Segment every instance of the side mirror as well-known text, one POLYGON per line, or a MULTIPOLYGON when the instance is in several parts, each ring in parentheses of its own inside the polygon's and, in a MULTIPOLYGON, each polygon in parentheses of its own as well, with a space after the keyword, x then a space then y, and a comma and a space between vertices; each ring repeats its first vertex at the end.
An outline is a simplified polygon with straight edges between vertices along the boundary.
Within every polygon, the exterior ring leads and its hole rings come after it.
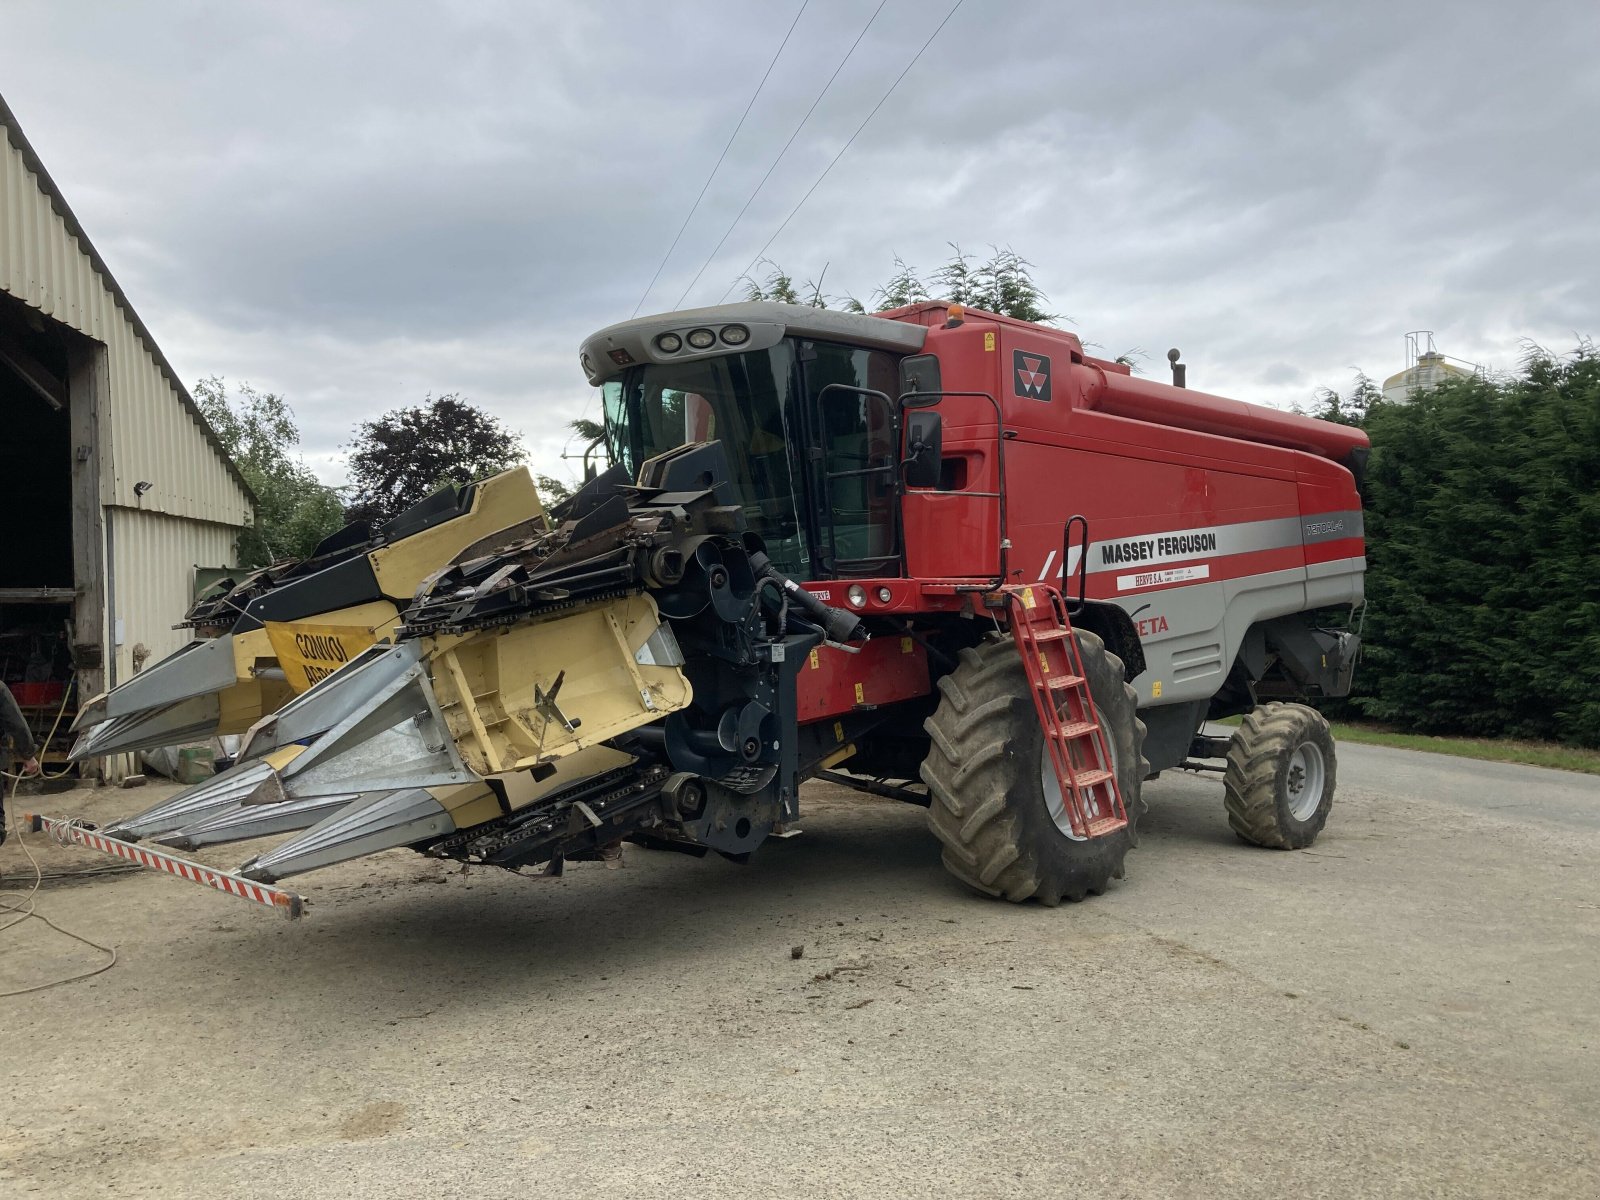
POLYGON ((940 414, 935 411, 908 411, 905 421, 905 457, 901 462, 902 478, 905 486, 917 488, 934 488, 939 485, 942 471, 942 426, 940 414))

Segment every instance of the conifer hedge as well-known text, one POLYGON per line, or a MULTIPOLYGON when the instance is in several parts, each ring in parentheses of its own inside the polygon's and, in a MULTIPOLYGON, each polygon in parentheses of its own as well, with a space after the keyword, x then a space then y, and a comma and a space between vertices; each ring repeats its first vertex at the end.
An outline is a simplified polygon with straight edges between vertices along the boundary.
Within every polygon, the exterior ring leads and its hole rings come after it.
POLYGON ((1544 739, 1600 747, 1600 355, 1587 343, 1566 358, 1531 351, 1516 376, 1456 379, 1404 403, 1384 403, 1364 379, 1346 401, 1325 393, 1323 417, 1364 425, 1373 443, 1365 500, 1368 565, 1363 659, 1349 705, 1359 714, 1419 732, 1544 739))

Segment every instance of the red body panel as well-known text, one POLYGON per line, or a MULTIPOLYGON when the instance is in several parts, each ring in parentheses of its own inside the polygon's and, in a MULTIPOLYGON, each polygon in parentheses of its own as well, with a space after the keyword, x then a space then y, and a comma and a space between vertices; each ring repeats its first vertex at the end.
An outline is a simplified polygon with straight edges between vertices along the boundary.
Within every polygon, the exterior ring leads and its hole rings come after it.
MULTIPOLYGON (((961 324, 946 328, 946 305, 921 305, 884 315, 930 328, 924 350, 940 362, 943 486, 905 489, 900 502, 906 580, 861 580, 865 616, 965 612, 983 620, 991 617, 973 587, 1058 582, 1068 596, 1076 594, 1078 561, 1087 552, 1086 594, 1122 604, 1164 668, 1140 682, 1141 703, 1163 702, 1215 688, 1234 652, 1224 626, 1236 593, 1266 598, 1241 607, 1242 620, 1359 597, 1364 550, 1359 497, 1345 459, 1368 443, 1362 431, 1141 379, 1123 366, 1090 358, 1072 333, 970 311, 961 324), (1090 544, 1063 551, 1063 532, 1069 516, 1087 518, 1090 544)), ((885 653, 898 639, 877 639, 856 657, 824 649, 799 679, 801 722, 928 693, 928 667, 919 645, 902 656, 885 653)), ((809 585, 830 604, 849 606, 844 582, 809 585)))
POLYGON ((1363 431, 1132 377, 1124 366, 1087 357, 1075 335, 1002 317, 969 313, 961 325, 944 328, 945 305, 922 305, 885 315, 930 326, 925 352, 939 357, 943 391, 986 392, 1000 403, 1000 420, 988 400, 950 396, 940 403, 945 461, 958 460, 955 490, 910 489, 902 500, 907 575, 924 580, 992 578, 1000 560, 1000 499, 999 459, 1004 459, 1008 584, 1061 577, 1063 523, 1075 513, 1086 516, 1094 544, 1195 531, 1201 551, 1188 558, 1159 552, 1159 565, 1132 559, 1124 572, 1092 559, 1087 593, 1107 599, 1206 579, 1215 580, 1303 567, 1308 563, 1361 558, 1360 502, 1351 472, 1337 461, 1368 444, 1363 431), (1330 537, 1341 520, 1353 533, 1347 538, 1330 537))
POLYGON ((928 693, 931 689, 926 653, 922 645, 910 637, 875 637, 854 654, 823 646, 812 651, 798 678, 798 723, 803 724, 854 711, 879 707, 928 693))

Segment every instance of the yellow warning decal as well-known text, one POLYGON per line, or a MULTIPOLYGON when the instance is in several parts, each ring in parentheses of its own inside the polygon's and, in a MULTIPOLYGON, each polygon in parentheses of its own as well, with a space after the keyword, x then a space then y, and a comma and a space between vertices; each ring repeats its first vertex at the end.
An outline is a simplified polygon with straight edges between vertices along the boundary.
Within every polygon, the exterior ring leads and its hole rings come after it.
POLYGON ((375 634, 365 627, 302 623, 265 622, 265 628, 272 647, 291 687, 298 694, 306 691, 316 683, 330 675, 376 642, 375 634))
POLYGON ((809 663, 810 669, 815 670, 820 669, 820 658, 818 649, 812 649, 809 654, 809 663))
POLYGON ((1163 685, 1161 680, 1155 680, 1152 684, 1152 698, 1160 698, 1162 695, 1163 685))
POLYGON ((1044 651, 1038 651, 1038 657, 1041 669, 1048 677, 1050 670, 1050 666, 1044 651))
POLYGON ((902 637, 900 641, 902 654, 908 654, 913 652, 913 639, 910 637, 902 637))
POLYGON ((864 686, 862 682, 856 682, 854 686, 855 696, 855 703, 860 704, 865 703, 864 696, 864 686))
POLYGON ((1023 589, 1022 596, 1025 608, 1030 609, 1035 608, 1035 602, 1033 590, 1030 586, 1023 589))
POLYGON ((986 331, 984 335, 984 350, 987 352, 993 352, 996 348, 996 334, 992 331, 986 331))
POLYGON ((842 743, 844 740, 844 732, 842 722, 835 721, 834 730, 836 741, 842 743))

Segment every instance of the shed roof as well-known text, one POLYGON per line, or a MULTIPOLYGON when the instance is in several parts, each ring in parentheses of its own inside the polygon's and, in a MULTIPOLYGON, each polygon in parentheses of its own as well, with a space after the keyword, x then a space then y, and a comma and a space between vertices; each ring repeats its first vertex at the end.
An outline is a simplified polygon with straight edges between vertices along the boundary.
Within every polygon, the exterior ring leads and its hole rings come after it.
POLYGON ((227 450, 143 321, 139 316, 24 133, 14 113, 0 93, 0 123, 7 139, 20 155, 69 233, 74 237, 149 354, 225 465, 229 473, 254 506, 257 502, 257 497, 227 450))

